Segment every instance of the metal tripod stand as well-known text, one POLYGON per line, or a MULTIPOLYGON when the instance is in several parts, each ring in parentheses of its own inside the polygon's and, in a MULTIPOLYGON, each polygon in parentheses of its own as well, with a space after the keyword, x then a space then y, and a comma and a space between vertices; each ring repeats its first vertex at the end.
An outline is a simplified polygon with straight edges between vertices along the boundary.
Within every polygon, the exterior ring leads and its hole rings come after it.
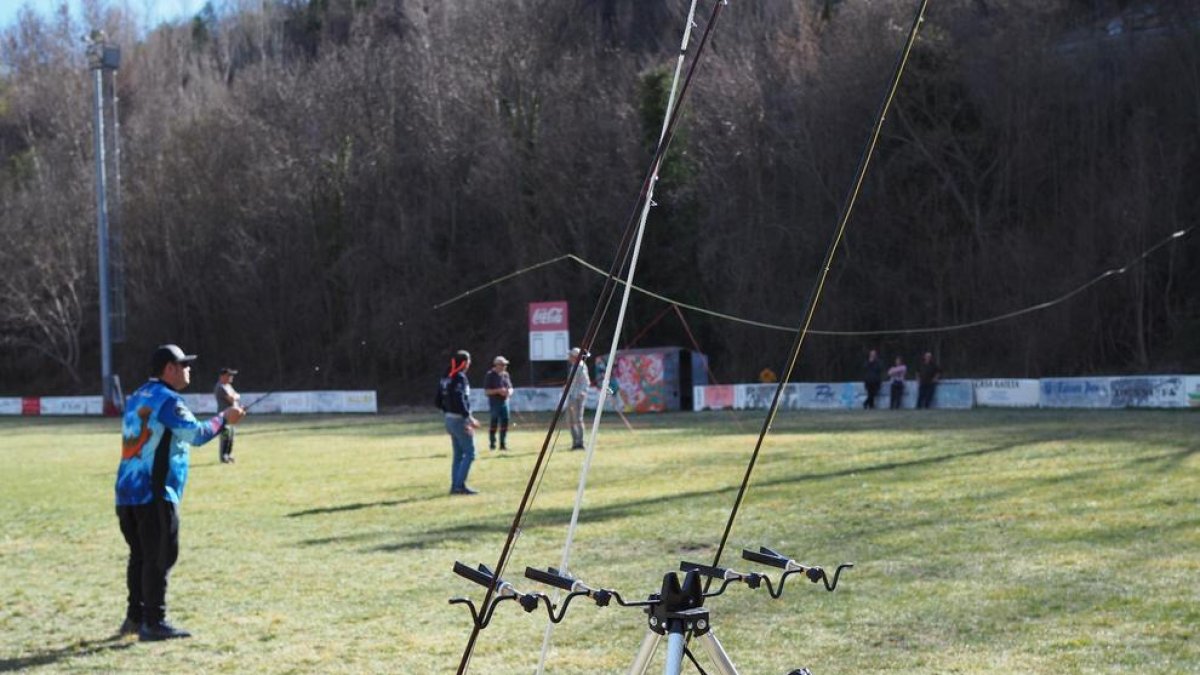
MULTIPOLYGON (((645 675, 663 636, 667 636, 667 651, 663 675, 681 675, 685 656, 700 668, 687 645, 689 638, 694 638, 713 663, 719 675, 737 675, 738 671, 713 632, 705 599, 722 595, 731 584, 743 584, 752 589, 765 587, 771 598, 778 599, 782 594, 786 580, 793 575, 801 575, 813 583, 821 582, 829 592, 835 589, 842 571, 854 566, 850 563, 840 564, 830 579, 821 567, 804 565, 768 548, 760 547, 758 551, 743 550, 742 558, 784 570, 777 580, 758 572, 742 573, 726 568, 682 561, 683 581, 675 571, 665 574, 660 591, 641 601, 626 601, 617 590, 592 587, 553 568, 541 569, 526 567, 526 578, 569 592, 558 604, 542 592, 522 592, 482 564, 474 568, 455 561, 454 573, 490 590, 488 597, 479 605, 466 598, 451 598, 450 604, 464 604, 470 611, 473 623, 481 630, 489 624, 498 605, 505 601, 516 601, 527 614, 543 607, 550 621, 557 624, 563 620, 573 600, 585 596, 602 608, 613 602, 622 607, 640 607, 647 615, 648 631, 629 670, 630 675, 645 675), (717 590, 707 593, 702 587, 702 577, 722 582, 717 590)), ((788 675, 811 675, 805 667, 790 671, 788 675)))
POLYGON ((683 659, 688 652, 686 639, 689 635, 699 643, 721 675, 737 675, 737 670, 712 630, 708 611, 703 605, 704 597, 699 574, 695 569, 686 572, 681 586, 678 574, 673 572, 665 575, 660 593, 651 597, 652 602, 657 596, 657 603, 647 606, 648 629, 629 671, 629 675, 645 675, 662 637, 667 635, 667 649, 664 675, 679 675, 682 671, 683 659))

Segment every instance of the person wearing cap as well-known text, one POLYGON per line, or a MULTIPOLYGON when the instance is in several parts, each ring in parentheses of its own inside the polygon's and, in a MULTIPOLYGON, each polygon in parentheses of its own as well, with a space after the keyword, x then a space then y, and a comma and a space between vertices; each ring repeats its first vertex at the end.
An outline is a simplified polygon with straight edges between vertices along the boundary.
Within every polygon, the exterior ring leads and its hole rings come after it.
POLYGON ((450 495, 472 495, 478 493, 466 484, 468 473, 475 456, 474 431, 479 425, 471 413, 470 394, 470 386, 466 374, 471 362, 471 355, 465 350, 459 350, 451 357, 449 370, 445 376, 440 379, 436 401, 439 408, 443 410, 446 429, 452 440, 452 463, 450 495))
POLYGON ((575 371, 574 377, 570 381, 570 387, 567 399, 567 418, 569 422, 572 439, 571 450, 584 450, 584 419, 585 405, 589 388, 591 383, 586 363, 580 349, 576 347, 571 349, 568 355, 568 361, 572 366, 568 372, 575 371), (580 364, 578 368, 574 367, 576 363, 580 364))
MULTIPOLYGON (((232 386, 234 376, 238 374, 238 370, 226 366, 220 369, 217 383, 214 388, 214 395, 216 399, 218 413, 236 405, 240 405, 240 395, 232 386)), ((235 430, 233 426, 226 426, 221 432, 219 459, 221 463, 234 463, 232 452, 234 442, 235 430)))
POLYGON ((187 478, 190 458, 189 446, 200 446, 218 436, 224 428, 237 424, 246 412, 236 403, 205 422, 197 420, 187 406, 180 392, 190 384, 192 362, 197 356, 187 354, 173 343, 158 346, 151 358, 150 379, 130 395, 122 423, 122 452, 115 483, 116 509, 121 531, 130 551, 126 569, 128 595, 126 617, 120 629, 122 635, 137 634, 143 642, 189 637, 190 633, 171 625, 166 618, 166 593, 169 574, 179 553, 179 508, 187 478))
POLYGON ((506 437, 510 420, 510 400, 513 390, 511 377, 507 370, 509 362, 504 356, 496 356, 493 361, 493 368, 485 375, 484 386, 489 403, 490 415, 489 438, 489 450, 497 450, 497 430, 499 433, 499 451, 507 451, 506 437))

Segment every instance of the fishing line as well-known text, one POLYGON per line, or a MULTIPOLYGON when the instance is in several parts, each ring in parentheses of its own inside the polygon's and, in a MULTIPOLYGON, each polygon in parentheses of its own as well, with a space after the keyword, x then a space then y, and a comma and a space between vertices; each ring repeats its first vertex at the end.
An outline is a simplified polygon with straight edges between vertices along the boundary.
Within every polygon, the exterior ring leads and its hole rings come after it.
MULTIPOLYGON (((637 199, 624 228, 613 263, 580 345, 582 357, 572 364, 564 387, 518 508, 495 567, 492 583, 488 585, 480 606, 488 606, 495 594, 512 551, 516 536, 531 501, 535 486, 540 483, 540 476, 545 470, 555 429, 564 409, 571 385, 590 350, 617 287, 616 273, 625 266, 638 215, 651 190, 677 126, 682 105, 708 41, 727 0, 718 0, 701 37, 694 60, 690 66, 679 95, 679 104, 671 111, 666 133, 659 143, 637 199)), ((465 673, 482 627, 482 614, 475 619, 457 671, 461 675, 465 673)))

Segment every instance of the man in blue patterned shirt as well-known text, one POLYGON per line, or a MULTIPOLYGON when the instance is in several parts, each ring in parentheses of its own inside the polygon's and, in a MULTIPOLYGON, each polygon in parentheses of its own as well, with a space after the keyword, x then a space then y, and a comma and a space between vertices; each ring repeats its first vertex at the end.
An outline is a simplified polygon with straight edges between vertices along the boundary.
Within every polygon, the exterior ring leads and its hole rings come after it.
POLYGON ((190 633, 171 625, 166 619, 166 594, 168 575, 178 556, 179 508, 187 478, 191 446, 199 446, 217 437, 226 426, 238 423, 246 412, 237 404, 206 421, 197 421, 179 393, 189 385, 191 376, 190 367, 196 355, 188 355, 175 344, 158 346, 151 358, 151 378, 131 395, 127 403, 122 430, 122 453, 116 479, 116 510, 122 533, 130 551, 127 567, 128 604, 121 634, 138 634, 141 640, 150 641, 189 637, 190 633))

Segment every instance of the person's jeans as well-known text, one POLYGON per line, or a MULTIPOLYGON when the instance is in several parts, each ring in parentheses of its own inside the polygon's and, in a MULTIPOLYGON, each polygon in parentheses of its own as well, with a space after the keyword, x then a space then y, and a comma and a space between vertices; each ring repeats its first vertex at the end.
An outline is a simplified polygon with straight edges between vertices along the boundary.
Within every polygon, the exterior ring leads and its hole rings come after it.
POLYGON ((451 490, 463 490, 466 486, 466 481, 470 466, 475 456, 474 440, 473 431, 467 426, 468 422, 465 418, 458 416, 445 416, 446 429, 451 437, 453 450, 451 476, 451 490))
POLYGON ((875 409, 875 401, 881 386, 881 382, 865 382, 866 398, 863 405, 864 409, 875 409))
POLYGON ((927 383, 919 383, 917 407, 924 409, 931 408, 934 397, 937 384, 936 382, 931 382, 927 383))
POLYGON ((510 407, 507 399, 489 399, 490 416, 489 437, 489 448, 496 449, 497 431, 499 432, 499 448, 507 449, 506 438, 510 420, 510 407))

